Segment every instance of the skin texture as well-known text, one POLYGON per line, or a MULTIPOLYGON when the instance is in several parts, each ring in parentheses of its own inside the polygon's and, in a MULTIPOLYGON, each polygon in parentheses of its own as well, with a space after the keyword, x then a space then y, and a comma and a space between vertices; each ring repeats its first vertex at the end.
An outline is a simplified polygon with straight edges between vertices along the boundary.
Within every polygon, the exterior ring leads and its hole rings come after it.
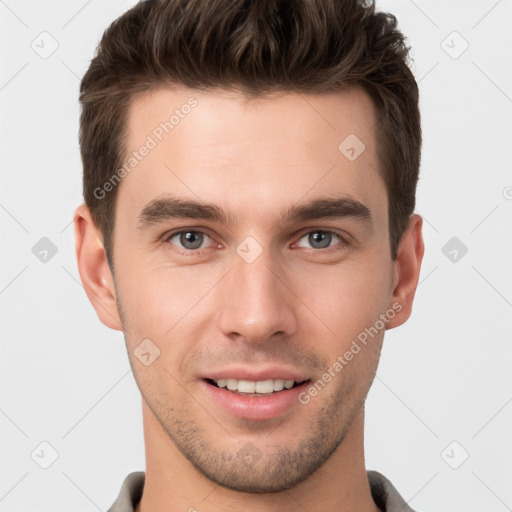
POLYGON ((140 96, 132 104, 128 121, 128 154, 140 147, 156 127, 192 96, 198 105, 119 183, 114 234, 115 281, 106 262, 101 236, 83 204, 75 212, 76 255, 83 286, 102 323, 113 329, 123 330, 134 376, 141 391, 146 453, 146 483, 138 511, 205 510, 297 511, 379 511, 370 494, 364 462, 364 403, 376 371, 385 330, 401 325, 410 315, 424 251, 421 216, 413 215, 401 242, 396 262, 390 258, 387 193, 380 174, 373 128, 376 120, 372 100, 361 90, 319 95, 277 94, 265 99, 249 100, 240 93, 212 90, 207 93, 182 88, 158 89, 140 96), (401 309, 306 406, 298 403, 278 417, 259 421, 233 416, 207 397, 201 377, 213 370, 237 366, 260 369, 275 365, 300 372, 317 382, 365 328, 369 328, 394 305, 401 309), (169 193, 181 198, 212 203, 233 214, 230 224, 200 219, 172 219, 138 230, 136 218, 149 201, 169 193), (353 218, 284 222, 281 213, 287 207, 326 197, 349 197, 363 203, 371 211, 372 224, 353 218), (337 147, 351 133, 365 143, 365 151, 352 162, 337 147), (235 250, 248 235, 256 239, 263 252, 249 264, 235 250), (180 236, 168 237, 180 228, 205 233, 200 249, 188 250, 180 236), (134 354, 143 339, 150 339, 161 352, 147 367, 134 354), (324 249, 308 234, 333 230, 343 238, 332 237, 324 249), (248 459, 242 456, 249 448, 259 455, 248 459))

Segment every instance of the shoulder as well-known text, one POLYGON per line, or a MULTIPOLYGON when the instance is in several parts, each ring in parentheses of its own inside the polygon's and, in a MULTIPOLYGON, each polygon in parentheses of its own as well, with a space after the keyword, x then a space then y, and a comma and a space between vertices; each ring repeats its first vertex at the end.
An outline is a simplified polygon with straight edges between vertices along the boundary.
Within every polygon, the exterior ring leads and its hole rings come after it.
POLYGON ((373 498, 377 506, 384 512, 414 512, 414 510, 408 506, 407 502, 403 498, 391 482, 382 474, 373 470, 367 471, 367 476, 373 498))

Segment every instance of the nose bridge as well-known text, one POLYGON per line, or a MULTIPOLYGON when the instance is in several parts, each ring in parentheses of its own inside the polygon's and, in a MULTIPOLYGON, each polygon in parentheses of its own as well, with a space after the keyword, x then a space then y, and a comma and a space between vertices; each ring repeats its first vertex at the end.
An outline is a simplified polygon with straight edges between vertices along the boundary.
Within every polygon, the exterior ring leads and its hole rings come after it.
POLYGON ((240 244, 233 259, 233 266, 222 286, 224 297, 224 306, 220 318, 220 327, 226 336, 236 334, 251 342, 263 342, 275 333, 280 333, 286 335, 293 333, 296 328, 296 321, 292 294, 285 284, 286 278, 274 260, 270 250, 255 247, 250 240, 240 244))

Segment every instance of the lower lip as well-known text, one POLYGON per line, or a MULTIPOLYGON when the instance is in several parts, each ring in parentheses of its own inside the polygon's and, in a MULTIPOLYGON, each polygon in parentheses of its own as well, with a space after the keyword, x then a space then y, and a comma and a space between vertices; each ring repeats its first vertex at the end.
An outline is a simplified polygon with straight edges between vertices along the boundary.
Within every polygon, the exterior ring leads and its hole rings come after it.
POLYGON ((264 420, 274 418, 282 415, 288 411, 295 405, 299 405, 298 396, 308 386, 308 381, 291 389, 275 392, 271 396, 246 395, 242 395, 229 391, 225 388, 219 388, 210 384, 203 379, 200 384, 205 388, 205 392, 218 404, 229 413, 235 416, 242 418, 256 420, 264 420))

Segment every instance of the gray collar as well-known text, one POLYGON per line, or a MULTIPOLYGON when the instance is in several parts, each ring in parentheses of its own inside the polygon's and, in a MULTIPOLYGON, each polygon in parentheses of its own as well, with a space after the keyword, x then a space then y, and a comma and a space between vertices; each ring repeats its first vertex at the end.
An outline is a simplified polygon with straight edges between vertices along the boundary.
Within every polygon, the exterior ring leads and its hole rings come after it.
MULTIPOLYGON (((415 512, 407 504, 390 481, 383 475, 377 471, 369 470, 367 474, 368 479, 373 499, 382 512, 415 512)), ((139 502, 142 496, 145 478, 145 473, 140 471, 131 473, 126 477, 123 483, 118 497, 108 512, 134 512, 136 506, 139 502)))

